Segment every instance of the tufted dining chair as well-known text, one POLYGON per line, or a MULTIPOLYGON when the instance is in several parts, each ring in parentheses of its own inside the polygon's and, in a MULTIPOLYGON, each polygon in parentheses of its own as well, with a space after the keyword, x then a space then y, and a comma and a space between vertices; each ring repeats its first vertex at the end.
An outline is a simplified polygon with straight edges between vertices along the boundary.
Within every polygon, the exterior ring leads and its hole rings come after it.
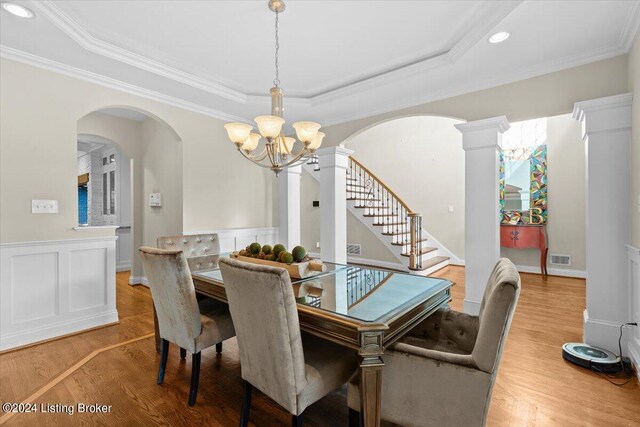
POLYGON ((247 426, 253 386, 257 388, 291 413, 293 426, 303 426, 303 413, 307 407, 347 382, 357 369, 357 362, 355 352, 333 343, 301 333, 293 289, 287 269, 243 262, 228 258, 220 258, 220 267, 232 317, 236 329, 241 365, 241 374, 244 381, 244 397, 240 426, 247 426))
POLYGON ((168 356, 169 342, 176 344, 181 348, 181 358, 187 350, 192 354, 192 367, 189 405, 193 406, 196 401, 199 379, 201 351, 236 335, 227 305, 211 299, 197 300, 191 274, 184 253, 180 250, 166 250, 142 246, 139 250, 152 295, 153 302, 156 309, 160 336, 162 341, 162 351, 157 383, 162 384, 164 378, 168 356))
POLYGON ((159 249, 178 250, 182 250, 186 256, 189 267, 191 271, 196 271, 217 268, 217 260, 220 250, 219 238, 217 234, 213 233, 211 234, 182 235, 162 236, 157 239, 157 245, 159 249))
MULTIPOLYGON (((474 316, 444 308, 440 309, 417 326, 398 342, 385 351, 382 387, 382 419, 404 426, 484 426, 501 355, 518 299, 521 285, 518 271, 510 260, 502 257, 495 266, 486 286, 478 316, 474 316)), ((348 387, 348 399, 351 426, 359 424, 360 398, 357 377, 353 378, 348 387)))
MULTIPOLYGON (((192 272, 212 269, 217 268, 217 263, 220 251, 220 247, 218 234, 213 233, 207 234, 181 235, 160 236, 157 240, 157 245, 159 249, 176 250, 182 250, 186 257, 189 268, 192 272)), ((156 351, 161 352, 161 341, 158 332, 156 328, 156 351)), ((216 349, 218 353, 222 352, 222 342, 216 344, 216 349)), ((182 348, 180 352, 182 360, 186 357, 186 351, 182 348)), ((158 325, 157 318, 157 314, 154 306, 155 325, 158 325)))

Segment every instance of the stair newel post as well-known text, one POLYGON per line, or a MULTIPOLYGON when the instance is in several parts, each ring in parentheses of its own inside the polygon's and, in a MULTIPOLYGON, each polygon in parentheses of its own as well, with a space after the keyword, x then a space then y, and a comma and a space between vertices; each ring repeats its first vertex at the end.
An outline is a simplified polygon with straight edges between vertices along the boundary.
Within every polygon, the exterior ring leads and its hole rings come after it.
POLYGON ((421 252, 418 248, 418 245, 421 240, 421 229, 422 215, 412 212, 408 214, 410 226, 410 238, 409 261, 409 268, 412 270, 418 270, 422 268, 422 256, 421 252))

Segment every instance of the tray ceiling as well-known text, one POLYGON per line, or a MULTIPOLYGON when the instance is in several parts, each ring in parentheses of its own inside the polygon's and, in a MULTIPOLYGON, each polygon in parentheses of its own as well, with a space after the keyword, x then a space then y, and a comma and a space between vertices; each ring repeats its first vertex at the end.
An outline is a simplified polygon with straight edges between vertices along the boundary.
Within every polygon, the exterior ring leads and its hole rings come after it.
MULTIPOLYGON (((392 1, 290 1, 280 20, 280 78, 285 91, 288 123, 302 116, 333 123, 499 84, 626 53, 640 22, 640 2, 632 1, 392 1), (489 45, 486 37, 498 30, 511 31, 512 37, 500 45, 489 45)), ((2 55, 137 93, 225 119, 248 118, 264 111, 274 72, 274 16, 261 1, 21 1, 37 14, 33 20, 20 20, 6 13, 1 14, 2 55)))

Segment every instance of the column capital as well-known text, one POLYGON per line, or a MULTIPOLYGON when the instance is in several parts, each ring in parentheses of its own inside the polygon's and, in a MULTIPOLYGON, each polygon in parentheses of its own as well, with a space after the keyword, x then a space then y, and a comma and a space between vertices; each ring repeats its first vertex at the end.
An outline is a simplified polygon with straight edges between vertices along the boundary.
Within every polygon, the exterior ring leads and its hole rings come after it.
POLYGON ((336 146, 334 147, 328 147, 317 150, 317 154, 319 159, 319 165, 320 169, 335 168, 348 169, 348 159, 350 155, 354 153, 354 151, 343 147, 336 146))
POLYGON ((575 102, 573 112, 573 118, 583 123, 583 134, 587 135, 593 133, 630 129, 632 121, 632 110, 633 93, 632 92, 585 101, 575 102))
POLYGON ((508 130, 510 126, 506 116, 500 116, 498 117, 490 118, 454 125, 463 135, 463 148, 465 151, 488 148, 495 149, 500 149, 502 143, 501 134, 508 130))
POLYGON ((320 157, 335 155, 337 156, 340 155, 348 157, 354 153, 354 151, 343 147, 337 146, 327 147, 321 148, 316 151, 316 154, 320 157))
POLYGON ((460 132, 464 134, 471 132, 489 130, 495 130, 498 132, 503 133, 509 129, 510 125, 508 120, 505 115, 496 117, 467 122, 454 125, 460 132))

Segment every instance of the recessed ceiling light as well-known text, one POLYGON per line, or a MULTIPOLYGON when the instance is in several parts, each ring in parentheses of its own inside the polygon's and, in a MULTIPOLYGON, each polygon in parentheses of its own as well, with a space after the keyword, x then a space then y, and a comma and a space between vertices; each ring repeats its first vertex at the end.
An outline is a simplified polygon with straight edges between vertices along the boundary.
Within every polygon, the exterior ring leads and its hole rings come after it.
POLYGON ((509 32, 502 31, 494 34, 488 39, 489 42, 495 44, 500 43, 504 41, 509 38, 510 34, 509 32))
POLYGON ((35 15, 31 10, 19 4, 15 3, 6 2, 2 2, 1 5, 3 9, 12 14, 18 17, 23 18, 33 18, 35 15))

